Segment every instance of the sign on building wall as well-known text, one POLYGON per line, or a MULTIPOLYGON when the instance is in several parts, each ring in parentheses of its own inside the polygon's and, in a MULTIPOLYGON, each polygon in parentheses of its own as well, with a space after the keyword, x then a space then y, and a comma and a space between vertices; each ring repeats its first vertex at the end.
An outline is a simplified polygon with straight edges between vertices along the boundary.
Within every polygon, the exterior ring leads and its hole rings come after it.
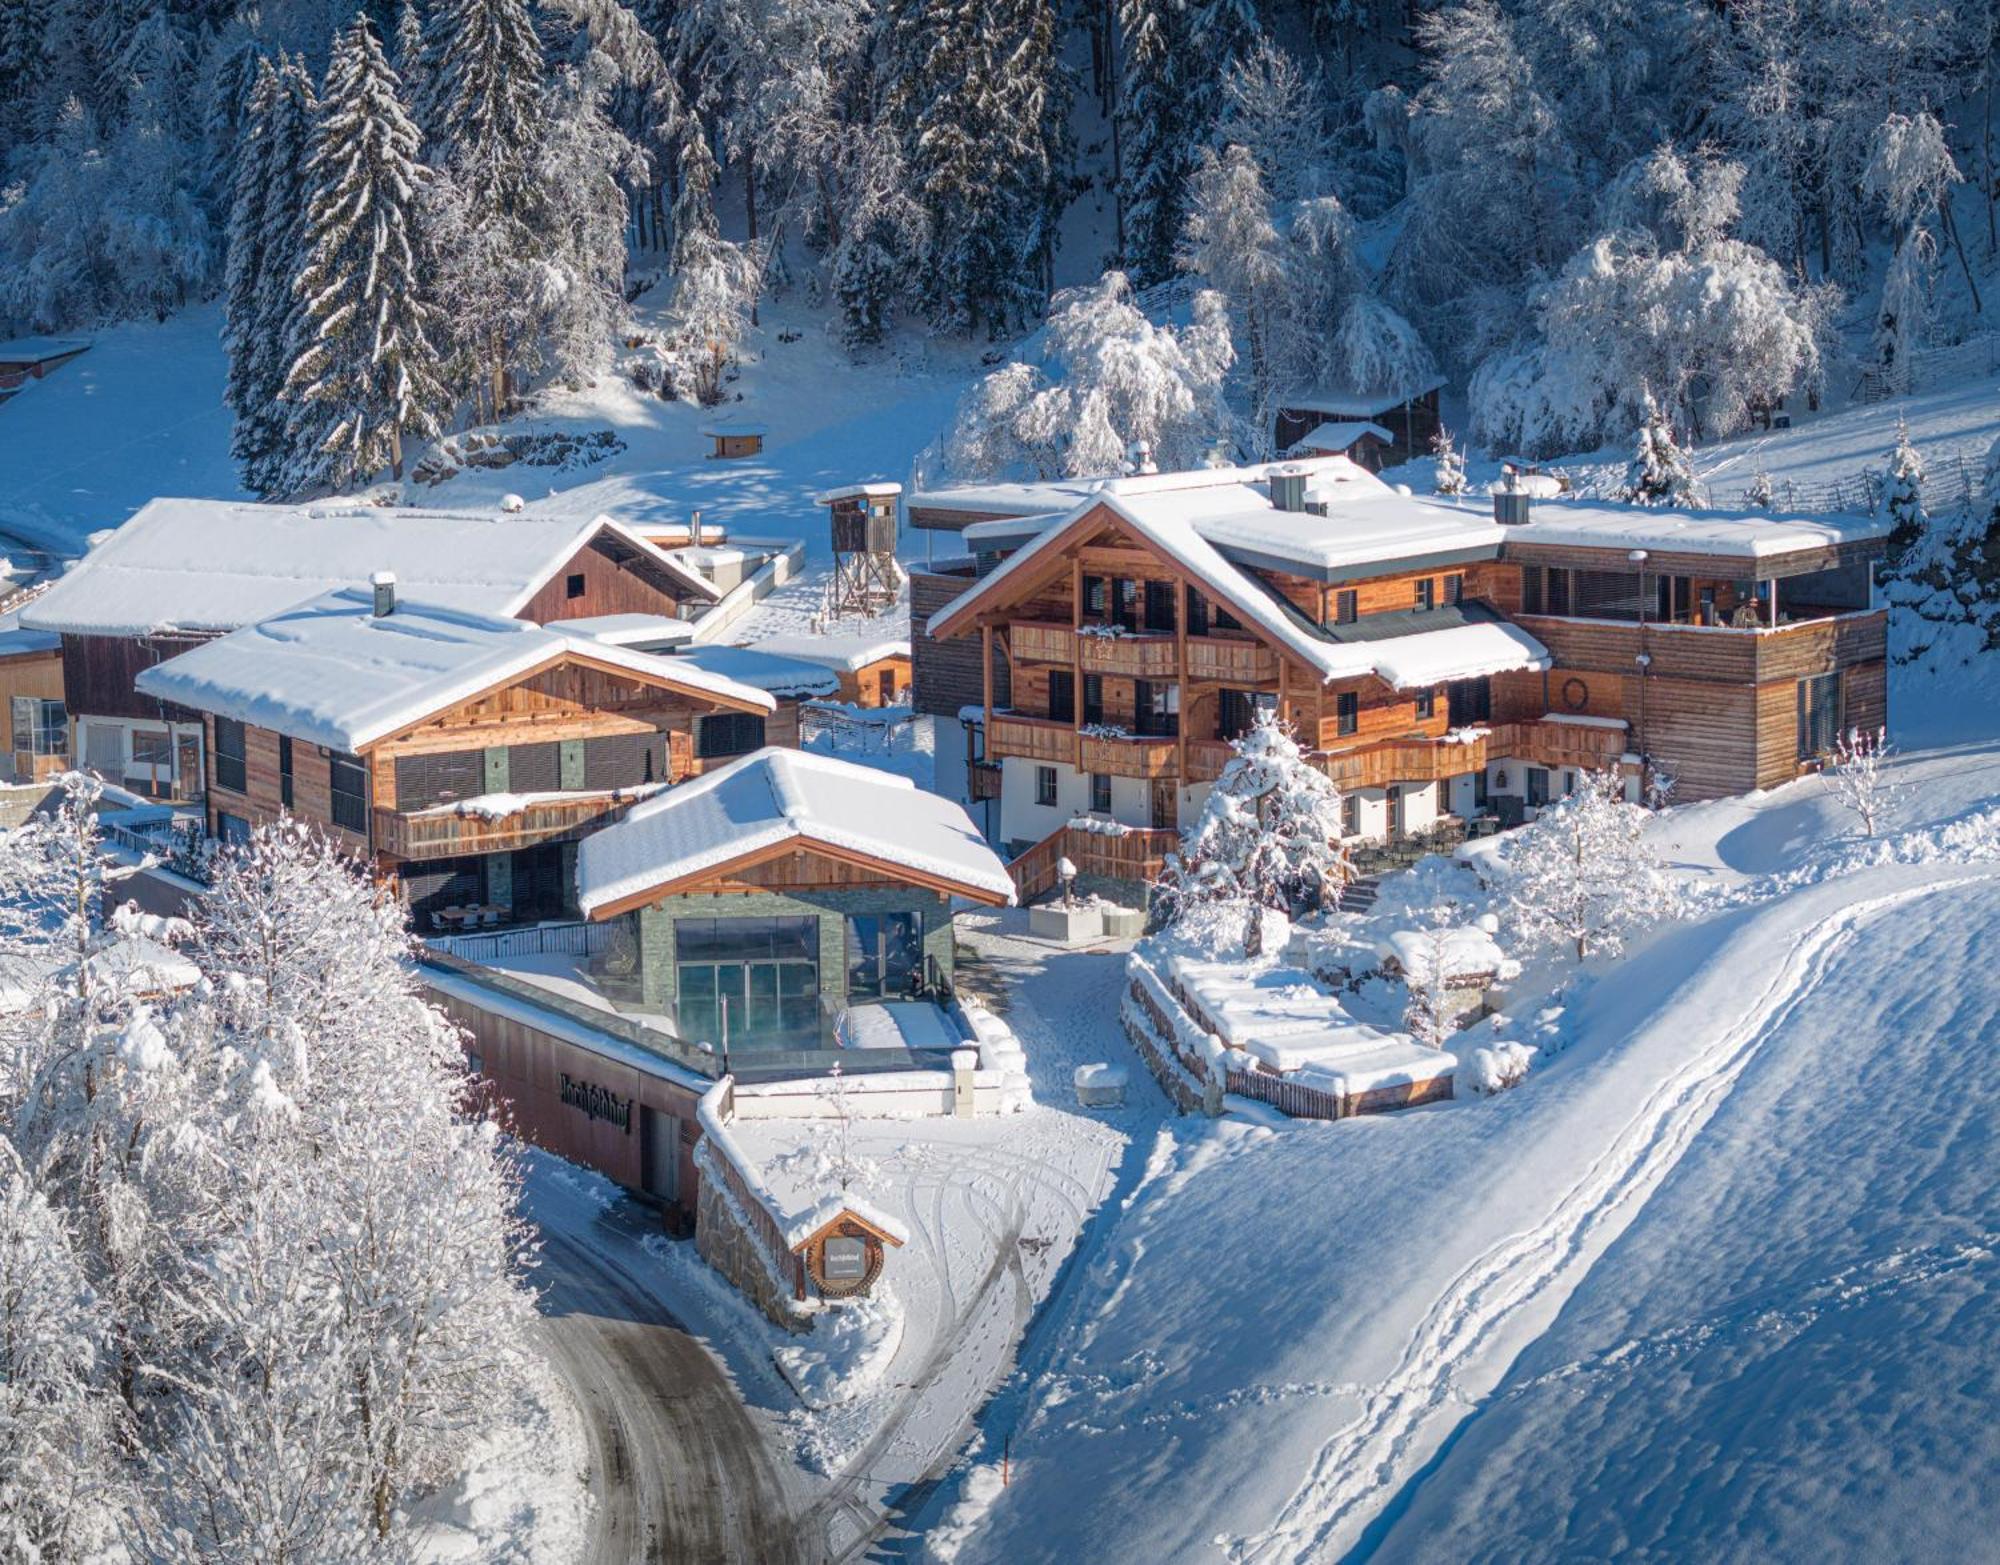
POLYGON ((576 1080, 565 1073, 560 1076, 560 1095, 564 1104, 581 1110, 589 1119, 613 1122, 623 1133, 630 1134, 632 1105, 631 1099, 619 1096, 600 1086, 576 1080))

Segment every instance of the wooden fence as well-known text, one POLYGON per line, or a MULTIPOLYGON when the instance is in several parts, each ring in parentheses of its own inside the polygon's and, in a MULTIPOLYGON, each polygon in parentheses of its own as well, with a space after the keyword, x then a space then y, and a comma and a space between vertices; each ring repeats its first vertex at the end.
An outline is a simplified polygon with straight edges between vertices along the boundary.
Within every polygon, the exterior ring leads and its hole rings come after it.
POLYGON ((1179 833, 1171 829, 1121 828, 1114 833, 1071 824, 1058 829, 1015 859, 1007 868, 1015 883, 1017 900, 1024 905, 1058 885, 1057 864, 1066 857, 1076 865, 1079 874, 1151 884, 1163 871, 1166 856, 1179 849, 1179 833))
POLYGON ((734 1117, 733 1082, 725 1077, 712 1092, 703 1106, 704 1120, 712 1113, 715 1124, 723 1131, 703 1136, 701 1161, 708 1171, 718 1175, 769 1261, 774 1276, 788 1283, 796 1300, 806 1298, 805 1256, 792 1250, 766 1191, 736 1163, 734 1144, 725 1127, 734 1117))
POLYGON ((617 925, 615 920, 596 923, 569 921, 493 933, 431 936, 427 942, 432 948, 469 961, 488 962, 514 956, 547 954, 600 955, 610 948, 617 925))

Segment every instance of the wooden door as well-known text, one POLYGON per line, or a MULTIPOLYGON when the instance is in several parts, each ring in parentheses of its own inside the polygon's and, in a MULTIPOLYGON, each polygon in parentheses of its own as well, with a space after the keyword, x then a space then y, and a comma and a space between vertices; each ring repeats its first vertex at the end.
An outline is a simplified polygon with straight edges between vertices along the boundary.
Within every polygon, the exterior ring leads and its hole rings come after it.
POLYGON ((1154 779, 1151 784, 1150 819, 1151 826, 1156 829, 1172 829, 1178 826, 1177 785, 1173 779, 1154 779))

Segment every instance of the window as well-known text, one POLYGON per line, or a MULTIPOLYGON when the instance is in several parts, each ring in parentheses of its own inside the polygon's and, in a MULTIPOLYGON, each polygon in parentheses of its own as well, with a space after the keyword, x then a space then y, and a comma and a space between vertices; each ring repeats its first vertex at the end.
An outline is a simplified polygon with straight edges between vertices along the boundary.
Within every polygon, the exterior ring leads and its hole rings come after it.
POLYGON ((1100 724, 1104 721, 1103 680, 1101 675, 1087 674, 1083 678, 1082 719, 1087 724, 1100 724))
POLYGON ((584 573, 574 573, 567 576, 565 586, 567 600, 573 600, 585 597, 586 587, 586 577, 584 573))
POLYGON ((1243 629, 1241 622, 1228 609, 1217 603, 1212 610, 1212 622, 1215 629, 1234 631, 1239 631, 1243 629))
POLYGON ((1218 739, 1232 740, 1247 732, 1252 725, 1255 709, 1251 692, 1226 688, 1218 692, 1218 739))
POLYGON ((249 841, 251 834, 251 825, 245 817, 226 812, 218 812, 216 819, 217 836, 224 844, 239 845, 249 841))
POLYGON ((367 832, 367 782, 365 768, 359 758, 349 754, 335 753, 330 756, 331 813, 334 824, 356 832, 367 832))
POLYGON ((1357 794, 1350 792, 1343 794, 1341 804, 1342 825, 1341 830, 1344 837, 1358 836, 1360 829, 1360 800, 1357 794))
POLYGON ((167 730, 134 729, 131 734, 131 764, 134 769, 171 768, 172 760, 171 736, 167 730))
POLYGON ((1462 573, 1453 573, 1445 576, 1445 602, 1450 605, 1457 605, 1463 600, 1464 577, 1462 573))
POLYGON ((1336 699, 1337 723, 1337 733, 1341 736, 1350 736, 1358 733, 1358 692, 1341 692, 1336 699))
POLYGON ((697 720, 697 756, 704 759, 744 754, 761 748, 765 743, 765 719, 761 714, 745 713, 728 713, 703 716, 697 720))
POLYGON ((1039 806, 1054 807, 1057 802, 1057 774, 1055 768, 1048 766, 1037 766, 1036 771, 1036 801, 1039 806))
POLYGON ((1430 610, 1436 606, 1436 584, 1434 578, 1424 577, 1415 582, 1415 604, 1418 610, 1430 610))
POLYGON ((1092 773, 1090 779, 1090 808, 1093 813, 1108 814, 1112 811, 1112 794, 1111 779, 1108 774, 1092 773))
POLYGON ((1129 630, 1137 630, 1139 622, 1138 594, 1138 582, 1124 578, 1113 578, 1112 583, 1112 596, 1113 600, 1112 619, 1129 630))
POLYGON ((1435 689, 1427 689, 1418 692, 1415 697, 1415 714, 1418 720, 1427 721, 1435 717, 1436 698, 1435 689))
POLYGON ((1147 631, 1157 633, 1172 633, 1175 628, 1175 587, 1173 582, 1149 580, 1144 584, 1144 626, 1147 631))
POLYGON ((1354 623, 1358 616, 1358 595, 1356 589, 1341 589, 1335 593, 1335 606, 1334 623, 1343 625, 1354 623))
POLYGON ((895 705, 898 692, 898 675, 894 668, 879 670, 878 677, 879 701, 884 708, 895 705))
POLYGON ((719 1042, 726 1036, 732 1047, 753 1044, 784 1046, 817 1038, 819 1022, 820 919, 815 915, 796 917, 687 918, 674 920, 676 971, 676 1024, 683 1038, 719 1042))
POLYGON ((1565 568, 1528 567, 1523 572, 1522 584, 1523 598, 1523 614, 1565 616, 1571 613, 1571 572, 1565 568))
POLYGON ((864 1239, 848 1236, 834 1236, 827 1239, 824 1244, 822 1267, 824 1279, 829 1282, 860 1282, 866 1277, 866 1247, 864 1239))
POLYGON ((1075 721, 1075 676, 1071 670, 1051 670, 1048 676, 1048 716, 1052 721, 1071 722, 1075 721))
POLYGON ((1135 682, 1135 728, 1139 734, 1151 737, 1171 737, 1178 734, 1179 699, 1180 693, 1178 684, 1140 680, 1135 682))
POLYGON ((1573 601, 1571 571, 1566 568, 1550 568, 1547 573, 1546 612, 1551 615, 1564 616, 1571 614, 1573 601))
POLYGON ((1798 758, 1803 761, 1826 753, 1834 747, 1839 733, 1841 676, 1836 672, 1799 680, 1797 700, 1798 722, 1798 758))
POLYGON ((18 695, 12 699, 12 747, 15 752, 39 756, 62 755, 68 751, 68 730, 66 710, 63 701, 18 695))
POLYGON ((1082 580, 1082 611, 1084 620, 1102 622, 1107 616, 1107 586, 1105 577, 1097 575, 1083 575, 1082 580))
POLYGON ((1210 627, 1209 606, 1206 599, 1191 585, 1185 589, 1184 602, 1184 611, 1187 633, 1192 636, 1206 635, 1210 627))
POLYGON ((1489 678, 1454 681, 1447 686, 1448 723, 1454 729, 1491 721, 1491 688, 1489 678))
POLYGON ((233 719, 217 717, 215 721, 215 780, 218 787, 240 793, 247 792, 247 750, 245 724, 233 719))
POLYGON ((1549 802, 1549 772, 1547 768, 1529 767, 1526 771, 1526 804, 1530 807, 1537 807, 1545 805, 1549 802))
POLYGON ((289 736, 280 735, 278 742, 278 751, 281 803, 288 808, 294 804, 293 742, 289 736))

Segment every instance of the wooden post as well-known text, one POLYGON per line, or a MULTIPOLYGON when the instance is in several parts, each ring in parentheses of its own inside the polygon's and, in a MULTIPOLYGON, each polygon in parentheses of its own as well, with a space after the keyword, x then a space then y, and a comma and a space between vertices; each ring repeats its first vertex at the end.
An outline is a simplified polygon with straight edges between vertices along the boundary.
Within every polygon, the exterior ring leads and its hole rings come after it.
POLYGON ((991 623, 982 623, 981 628, 983 702, 987 735, 987 750, 989 761, 992 757, 993 693, 992 653, 993 647, 991 623))
POLYGON ((1176 742, 1176 803, 1175 818, 1178 823, 1178 790, 1187 784, 1187 725, 1191 710, 1186 660, 1187 585, 1177 574, 1173 577, 1175 604, 1175 674, 1178 706, 1176 742))
POLYGON ((1072 556, 1072 618, 1071 622, 1072 664, 1072 694, 1073 700, 1072 723, 1075 734, 1072 741, 1072 759, 1081 771, 1081 728, 1084 721, 1084 673, 1081 662, 1082 637, 1080 633, 1084 618, 1081 553, 1072 556))
POLYGON ((1769 584, 1769 625, 1773 630, 1779 626, 1779 581, 1774 577, 1769 584))

